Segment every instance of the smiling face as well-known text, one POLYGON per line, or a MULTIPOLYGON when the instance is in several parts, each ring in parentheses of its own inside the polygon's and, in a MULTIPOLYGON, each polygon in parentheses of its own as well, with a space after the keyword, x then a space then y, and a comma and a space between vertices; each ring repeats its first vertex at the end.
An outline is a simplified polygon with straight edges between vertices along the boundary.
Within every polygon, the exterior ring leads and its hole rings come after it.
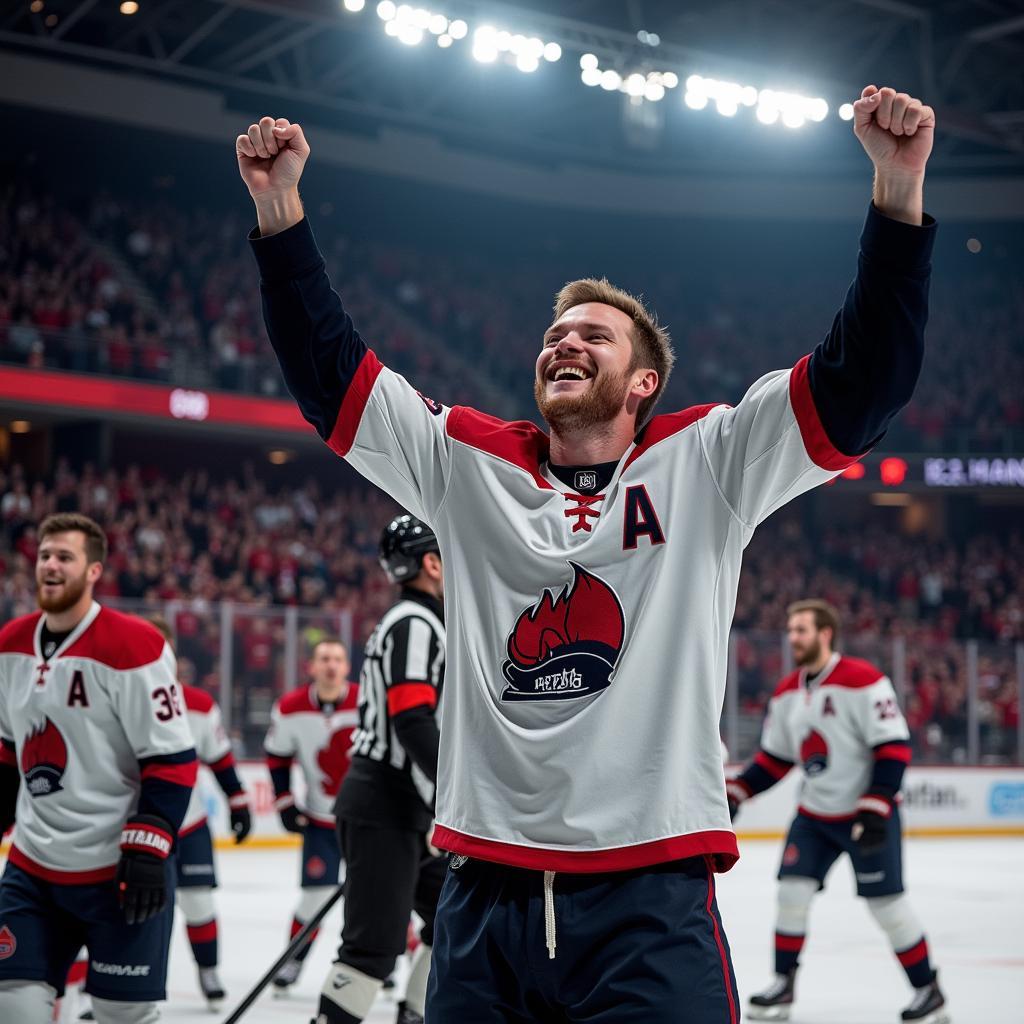
POLYGON ((552 324, 545 333, 542 349, 536 362, 535 397, 540 413, 553 431, 577 430, 609 421, 621 414, 636 414, 636 405, 658 385, 655 371, 633 368, 633 322, 625 312, 603 303, 587 302, 570 308, 552 324))
POLYGON ((102 572, 102 563, 88 561, 85 535, 77 530, 45 535, 39 547, 36 564, 37 599, 40 608, 46 612, 59 613, 72 609, 81 599, 91 599, 92 588, 102 572))

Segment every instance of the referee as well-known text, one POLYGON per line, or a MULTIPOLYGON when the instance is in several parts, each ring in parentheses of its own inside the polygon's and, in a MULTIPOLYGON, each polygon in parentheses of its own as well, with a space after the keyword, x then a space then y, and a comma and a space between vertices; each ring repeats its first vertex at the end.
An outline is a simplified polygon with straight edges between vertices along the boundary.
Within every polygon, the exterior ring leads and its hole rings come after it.
POLYGON ((439 736, 437 716, 445 665, 442 564, 432 529, 411 515, 400 515, 386 527, 380 543, 380 561, 391 582, 402 585, 398 601, 381 619, 367 643, 360 679, 359 724, 353 735, 352 760, 335 805, 340 842, 347 868, 342 943, 321 992, 317 1024, 356 1024, 366 1018, 377 994, 405 948, 412 909, 425 921, 403 1001, 398 1006, 397 1024, 422 1024, 437 901, 444 878, 444 863, 429 844, 437 773, 439 736))

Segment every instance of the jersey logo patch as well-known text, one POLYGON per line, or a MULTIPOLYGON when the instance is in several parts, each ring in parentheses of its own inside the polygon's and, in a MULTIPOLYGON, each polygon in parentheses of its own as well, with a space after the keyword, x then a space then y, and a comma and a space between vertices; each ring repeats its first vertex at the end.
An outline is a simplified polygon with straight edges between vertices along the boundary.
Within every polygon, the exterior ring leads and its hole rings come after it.
POLYGON ((47 716, 41 725, 33 729, 24 740, 21 757, 21 768, 29 793, 34 797, 49 795, 62 789, 60 783, 67 766, 67 747, 60 732, 47 716))
POLYGON ((812 730, 805 738, 801 744, 800 755, 803 768, 808 776, 814 776, 820 774, 828 768, 828 749, 827 742, 821 734, 812 730))
POLYGON ((347 730, 342 729, 334 732, 331 736, 327 746, 318 751, 317 756, 318 766, 323 774, 321 785, 324 793, 328 796, 336 796, 339 790, 345 766, 347 747, 347 730))
POLYGON ((625 621, 620 600, 609 585, 576 563, 569 562, 574 577, 556 597, 546 588, 537 604, 521 613, 507 639, 506 646, 508 658, 502 665, 502 672, 508 683, 501 695, 503 701, 539 701, 572 699, 590 696, 608 687, 622 647, 625 631, 625 621))
POLYGON ((4 927, 0 928, 0 960, 4 960, 13 956, 17 948, 17 941, 15 935, 6 924, 4 927))

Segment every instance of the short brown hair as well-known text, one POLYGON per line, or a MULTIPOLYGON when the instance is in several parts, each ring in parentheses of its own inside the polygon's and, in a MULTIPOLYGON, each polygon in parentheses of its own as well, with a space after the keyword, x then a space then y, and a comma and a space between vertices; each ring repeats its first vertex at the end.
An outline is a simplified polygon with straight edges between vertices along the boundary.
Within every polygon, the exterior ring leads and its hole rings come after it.
POLYGON ((86 556, 89 563, 97 562, 102 563, 106 560, 108 547, 106 534, 99 524, 86 515, 78 513, 57 513, 46 517, 40 525, 38 534, 40 542, 49 536, 69 532, 80 532, 84 535, 86 556))
POLYGON ((575 306, 591 302, 612 306, 629 316, 633 323, 633 353, 629 369, 650 368, 657 372, 659 380, 655 393, 642 402, 637 413, 637 428, 643 426, 665 389, 675 360, 675 356, 669 333, 639 299, 612 284, 605 278, 587 278, 569 282, 563 286, 555 296, 554 311, 555 321, 575 306))
POLYGON ((317 649, 322 645, 337 645, 342 647, 347 657, 349 653, 347 644, 337 636, 323 636, 314 643, 311 652, 311 656, 316 654, 317 649))
POLYGON ((787 619, 798 613, 808 611, 813 613, 815 625, 818 630, 828 627, 832 630, 832 639, 833 645, 839 635, 840 625, 840 616, 838 610, 830 603, 822 599, 813 598, 798 601, 789 605, 787 609, 787 619))

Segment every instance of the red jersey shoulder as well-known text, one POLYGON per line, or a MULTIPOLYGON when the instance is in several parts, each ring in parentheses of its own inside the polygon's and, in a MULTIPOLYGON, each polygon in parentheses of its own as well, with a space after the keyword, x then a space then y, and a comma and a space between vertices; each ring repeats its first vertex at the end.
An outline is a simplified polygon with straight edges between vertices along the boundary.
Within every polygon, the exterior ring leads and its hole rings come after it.
POLYGON ((882 678, 884 673, 869 662, 857 658, 842 656, 834 669, 824 681, 821 686, 837 686, 854 689, 864 688, 872 685, 882 678))
POLYGON ((705 417, 722 403, 711 403, 686 408, 677 412, 664 414, 653 417, 643 429, 637 440, 636 447, 627 459, 626 466, 659 443, 681 432, 705 417))
POLYGON ((795 670, 783 678, 777 685, 772 695, 772 699, 780 696, 787 692, 799 689, 799 670, 795 670))
POLYGON ((483 452, 497 457, 531 474, 540 487, 551 489, 551 485, 539 475, 539 465, 549 457, 549 438, 540 428, 528 421, 506 421, 465 406, 457 406, 452 409, 446 424, 446 431, 452 439, 483 452))
POLYGON ((187 711, 203 714, 209 714, 215 707, 215 702, 212 696, 198 687, 187 684, 180 684, 183 690, 187 711))
POLYGON ((311 699, 311 687, 307 684, 294 689, 283 695, 277 702, 279 712, 283 715, 290 715, 305 712, 313 712, 318 710, 311 699))
POLYGON ((159 659, 166 642, 163 636, 154 625, 136 616, 120 612, 103 606, 93 622, 65 653, 62 657, 84 657, 98 662, 116 671, 127 671, 151 664, 159 659))
POLYGON ((37 611, 11 620, 0 629, 0 653, 9 653, 34 655, 34 636, 42 611, 37 611))

